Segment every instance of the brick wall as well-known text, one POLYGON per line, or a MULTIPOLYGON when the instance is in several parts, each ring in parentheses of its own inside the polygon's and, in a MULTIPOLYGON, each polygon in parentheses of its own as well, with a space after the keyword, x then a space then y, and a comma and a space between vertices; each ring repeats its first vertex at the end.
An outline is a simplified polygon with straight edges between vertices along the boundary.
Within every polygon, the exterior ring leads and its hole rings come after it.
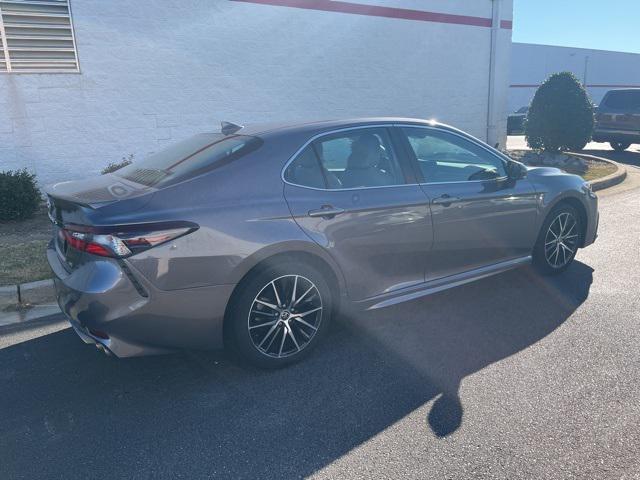
MULTIPOLYGON (((370 115, 395 115, 434 118, 454 125, 484 139, 486 135, 491 28, 483 26, 411 20, 219 0, 157 0, 154 4, 116 0, 73 0, 72 6, 81 74, 0 75, 0 169, 31 168, 43 183, 80 178, 97 173, 107 164, 131 153, 138 158, 194 133, 216 129, 222 119, 243 123, 276 120, 322 119, 370 115)), ((491 0, 359 0, 354 2, 491 19, 491 0)), ((508 62, 504 56, 496 71, 499 111, 505 111, 508 62)), ((501 52, 508 51, 512 32, 502 28, 499 35, 501 52)), ((503 0, 502 18, 511 19, 511 0, 503 0)))

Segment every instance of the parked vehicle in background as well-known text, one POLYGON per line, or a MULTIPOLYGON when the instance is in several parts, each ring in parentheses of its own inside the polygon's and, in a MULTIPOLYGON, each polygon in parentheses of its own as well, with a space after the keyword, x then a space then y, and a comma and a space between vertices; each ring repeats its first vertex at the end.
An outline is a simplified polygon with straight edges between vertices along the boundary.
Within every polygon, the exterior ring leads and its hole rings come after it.
POLYGON ((376 309, 414 299, 532 262, 544 274, 560 273, 571 264, 578 249, 595 241, 598 222, 597 199, 584 179, 549 167, 526 167, 458 129, 431 122, 404 118, 378 118, 309 123, 287 126, 224 126, 221 133, 200 134, 113 173, 82 181, 60 183, 46 190, 55 234, 46 254, 54 274, 59 305, 83 340, 122 357, 164 352, 172 348, 216 348, 226 344, 247 360, 262 367, 280 367, 305 356, 320 341, 337 309, 349 305, 361 309, 376 309))
POLYGON ((524 123, 529 107, 525 106, 526 107, 522 107, 515 112, 509 115, 507 121, 507 134, 509 135, 522 134, 524 131, 524 123))
POLYGON ((612 148, 617 151, 626 150, 632 143, 640 143, 640 88, 626 89, 612 90, 606 93, 599 106, 595 118, 596 122, 593 137, 594 142, 609 142, 612 148))

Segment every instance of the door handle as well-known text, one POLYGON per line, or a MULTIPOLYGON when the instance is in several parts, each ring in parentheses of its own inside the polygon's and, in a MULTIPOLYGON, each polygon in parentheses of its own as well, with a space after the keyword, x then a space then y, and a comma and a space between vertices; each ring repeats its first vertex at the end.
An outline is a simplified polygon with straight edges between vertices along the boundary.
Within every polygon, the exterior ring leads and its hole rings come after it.
POLYGON ((308 212, 308 216, 313 218, 320 217, 327 219, 333 218, 337 215, 341 214, 345 212, 345 210, 341 208, 337 208, 330 205, 324 205, 319 209, 315 210, 311 210, 308 212))
POLYGON ((441 205, 445 207, 449 207, 452 203, 460 201, 461 199, 462 198, 458 197, 451 196, 447 194, 443 194, 443 195, 439 197, 432 200, 431 203, 435 205, 441 205))

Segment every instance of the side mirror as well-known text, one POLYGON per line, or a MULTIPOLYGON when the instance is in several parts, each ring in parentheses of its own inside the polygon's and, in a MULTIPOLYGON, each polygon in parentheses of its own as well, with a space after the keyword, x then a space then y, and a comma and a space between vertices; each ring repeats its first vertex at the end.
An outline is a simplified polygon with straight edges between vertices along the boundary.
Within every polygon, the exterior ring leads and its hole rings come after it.
POLYGON ((510 161, 508 165, 508 175, 510 179, 515 180, 519 180, 525 178, 527 175, 527 169, 525 165, 521 163, 514 161, 510 161))

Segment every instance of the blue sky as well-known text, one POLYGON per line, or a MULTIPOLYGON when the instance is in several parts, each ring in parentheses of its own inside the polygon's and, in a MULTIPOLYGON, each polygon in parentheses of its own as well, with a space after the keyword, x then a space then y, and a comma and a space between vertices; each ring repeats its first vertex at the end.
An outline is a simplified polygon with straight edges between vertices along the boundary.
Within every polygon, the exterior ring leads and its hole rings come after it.
POLYGON ((514 0, 514 16, 513 41, 518 42, 544 44, 640 53, 640 0, 514 0))

